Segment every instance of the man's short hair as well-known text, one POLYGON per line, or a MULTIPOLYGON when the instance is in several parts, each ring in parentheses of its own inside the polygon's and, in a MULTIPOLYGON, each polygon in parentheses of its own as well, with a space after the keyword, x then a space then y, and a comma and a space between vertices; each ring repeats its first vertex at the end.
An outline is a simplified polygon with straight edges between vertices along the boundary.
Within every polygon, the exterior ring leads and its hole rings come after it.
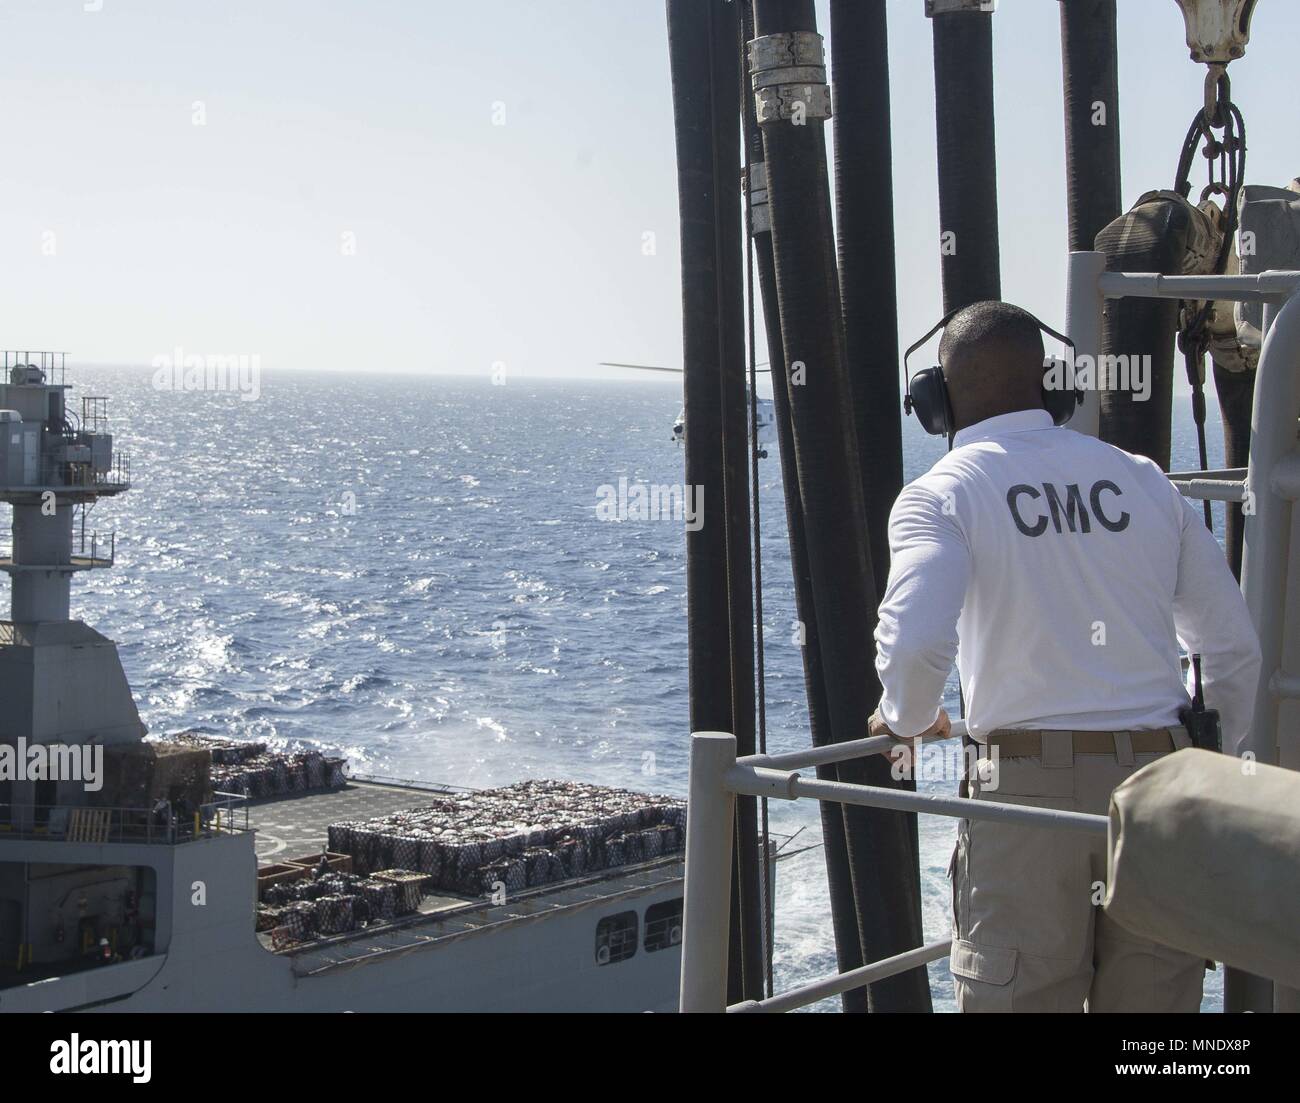
POLYGON ((946 375, 997 369, 1015 378, 1024 373, 1031 377, 1036 369, 1040 380, 1044 362, 1044 346, 1038 322, 1022 308, 1000 301, 981 301, 964 308, 946 325, 940 347, 940 360, 946 375))

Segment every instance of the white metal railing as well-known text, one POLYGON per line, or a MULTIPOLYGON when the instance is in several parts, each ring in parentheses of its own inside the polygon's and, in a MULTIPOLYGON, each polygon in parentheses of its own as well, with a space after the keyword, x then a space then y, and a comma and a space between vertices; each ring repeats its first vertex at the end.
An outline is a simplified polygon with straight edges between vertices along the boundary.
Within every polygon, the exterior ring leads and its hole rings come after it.
POLYGON ((115 559, 115 531, 107 533, 91 532, 80 532, 79 538, 75 538, 72 553, 73 560, 89 566, 113 566, 115 559))
POLYGON ((1246 501, 1248 493, 1246 482, 1247 468, 1210 471, 1169 473, 1168 479, 1182 495, 1191 499, 1240 503, 1246 501))
POLYGON ((29 367, 39 369, 45 382, 51 385, 64 385, 66 373, 66 352, 41 350, 1 350, 0 355, 0 383, 10 384, 12 369, 22 367, 29 367))
MULTIPOLYGON (((1171 474, 1171 482, 1188 497, 1246 504, 1242 588, 1261 646, 1263 665, 1250 734, 1238 753, 1251 752, 1259 761, 1300 768, 1300 743, 1282 753, 1278 738, 1279 708, 1288 700, 1300 699, 1300 670, 1284 669, 1284 658, 1300 654, 1300 623, 1285 618, 1289 578, 1300 549, 1300 450, 1297 446, 1297 420, 1300 416, 1300 272, 1271 272, 1247 276, 1174 276, 1106 272, 1103 254, 1077 251, 1068 260, 1067 325, 1077 356, 1098 361, 1105 299, 1126 297, 1264 302, 1264 342, 1257 370, 1248 468, 1171 474)), ((736 740, 728 733, 702 732, 691 738, 680 1008, 684 1011, 727 1011, 727 969, 734 806, 736 794, 793 800, 805 797, 848 804, 1101 834, 1108 831, 1108 817, 807 778, 797 771, 885 752, 894 742, 888 735, 795 752, 736 759, 736 740)), ((945 956, 951 943, 936 941, 890 958, 812 982, 766 999, 738 1004, 728 1010, 740 1012, 787 1011, 907 971, 945 956)), ((1070 424, 1072 428, 1097 435, 1100 397, 1093 387, 1070 424)), ((1300 1010, 1300 993, 1274 985, 1273 1004, 1277 1010, 1300 1010)), ((964 725, 954 721, 953 736, 964 734, 964 725)))
MULTIPOLYGON (((726 1007, 727 971, 734 797, 739 794, 791 800, 808 797, 848 804, 1106 835, 1109 823, 1106 816, 815 779, 796 771, 880 754, 898 743, 887 735, 778 755, 758 755, 736 759, 736 739, 728 733, 694 733, 691 738, 680 1008, 683 1012, 706 1011, 769 1012, 792 1010, 942 958, 951 945, 944 939, 846 973, 833 975, 766 999, 726 1007)), ((965 734, 964 722, 955 721, 950 739, 965 734)))
POLYGON ((892 957, 797 987, 764 1000, 750 1000, 728 1007, 729 1013, 776 1013, 792 1011, 827 998, 831 998, 858 987, 877 982, 946 957, 950 954, 951 940, 937 941, 892 957))
MULTIPOLYGON (((103 533, 97 531, 85 532, 74 530, 68 562, 60 564, 42 564, 16 563, 13 538, 0 538, 0 563, 11 569, 19 569, 25 567, 29 569, 79 569, 112 567, 115 563, 115 531, 103 533)), ((15 642, 11 639, 0 642, 15 642)))

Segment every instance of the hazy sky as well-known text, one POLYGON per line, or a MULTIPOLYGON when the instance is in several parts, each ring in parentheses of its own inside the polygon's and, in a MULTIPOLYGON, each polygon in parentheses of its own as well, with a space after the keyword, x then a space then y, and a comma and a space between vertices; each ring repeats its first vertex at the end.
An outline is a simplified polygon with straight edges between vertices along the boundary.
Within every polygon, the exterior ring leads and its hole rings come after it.
MULTIPOLYGON (((473 0, 0 0, 0 347, 69 349, 81 361, 147 361, 178 346, 193 354, 259 354, 265 367, 487 372, 499 361, 514 375, 592 373, 599 359, 680 363, 679 275, 671 101, 663 0, 473 0), (644 234, 655 234, 656 254, 644 255, 644 234)), ((1065 212, 1058 6, 1055 0, 1003 0, 994 19, 1004 294, 1059 325, 1063 320, 1065 212)), ((889 3, 902 336, 920 335, 939 314, 931 35, 921 0, 889 3)), ((1124 201, 1171 183, 1181 140, 1201 96, 1203 69, 1189 61, 1175 0, 1119 0, 1124 201)), ((1294 46, 1300 38, 1300 3, 1262 0, 1246 58, 1230 67, 1250 138, 1248 180, 1283 185, 1298 172, 1294 46)))

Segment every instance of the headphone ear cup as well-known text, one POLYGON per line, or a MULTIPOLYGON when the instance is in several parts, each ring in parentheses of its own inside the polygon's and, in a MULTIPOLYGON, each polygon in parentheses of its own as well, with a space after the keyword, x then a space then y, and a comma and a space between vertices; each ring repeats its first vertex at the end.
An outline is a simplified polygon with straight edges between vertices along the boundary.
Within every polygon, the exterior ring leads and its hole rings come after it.
POLYGON ((948 435, 950 423, 950 412, 948 392, 941 368, 931 367, 918 372, 911 380, 910 389, 913 411, 926 432, 932 435, 948 435))

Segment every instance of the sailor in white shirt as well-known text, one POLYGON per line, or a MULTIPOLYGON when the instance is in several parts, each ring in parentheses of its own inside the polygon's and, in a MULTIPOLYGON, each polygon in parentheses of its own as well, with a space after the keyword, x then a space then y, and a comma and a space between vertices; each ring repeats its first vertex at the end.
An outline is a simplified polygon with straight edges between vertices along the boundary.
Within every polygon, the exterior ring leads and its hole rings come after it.
MULTIPOLYGON (((1190 743, 1178 715, 1189 704, 1178 649, 1201 656, 1207 706, 1220 710, 1224 751, 1231 754, 1247 731, 1260 667, 1259 647, 1244 602, 1221 550, 1199 516, 1152 462, 1055 424, 1044 406, 1042 333, 1032 316, 1005 303, 975 303, 946 326, 940 354, 954 435, 952 452, 900 494, 890 519, 891 571, 876 630, 877 664, 884 694, 870 730, 907 739, 948 726, 939 704, 954 658, 960 675, 969 732, 994 762, 993 781, 972 779, 971 796, 1105 814, 1112 789, 1142 765, 1190 743)), ((962 1010, 1198 1010, 1204 962, 1129 935, 1101 912, 1106 867, 1105 842, 1089 835, 962 820, 954 862, 954 937, 951 965, 962 1010)))

